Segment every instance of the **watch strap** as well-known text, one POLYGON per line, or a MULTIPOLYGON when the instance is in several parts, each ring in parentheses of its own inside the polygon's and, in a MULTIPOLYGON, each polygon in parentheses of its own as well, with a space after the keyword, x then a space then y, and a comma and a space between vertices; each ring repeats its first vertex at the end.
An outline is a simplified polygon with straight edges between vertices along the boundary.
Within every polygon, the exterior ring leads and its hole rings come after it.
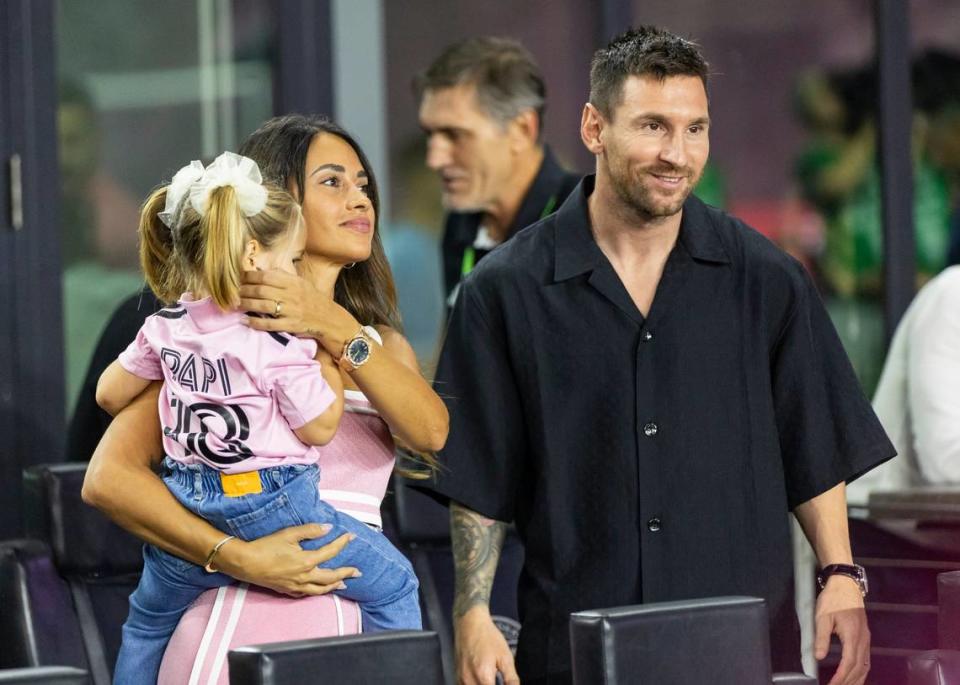
POLYGON ((829 577, 833 575, 841 575, 849 577, 859 585, 862 595, 865 597, 868 591, 868 586, 866 574, 864 567, 858 564, 831 564, 822 568, 817 574, 817 578, 818 586, 822 589, 826 584, 829 577))

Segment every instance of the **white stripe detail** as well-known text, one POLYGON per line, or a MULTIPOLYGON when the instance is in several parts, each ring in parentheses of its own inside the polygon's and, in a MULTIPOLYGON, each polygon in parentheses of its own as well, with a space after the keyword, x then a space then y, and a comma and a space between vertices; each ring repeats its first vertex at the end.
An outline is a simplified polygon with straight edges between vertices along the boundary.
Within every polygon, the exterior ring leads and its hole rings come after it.
POLYGON ((371 506, 379 509, 381 502, 380 498, 370 495, 351 491, 328 489, 320 488, 319 493, 321 499, 328 500, 334 500, 340 502, 347 502, 371 506))
POLYGON ((225 662, 230 643, 235 632, 240 616, 249 585, 245 583, 238 585, 234 598, 233 605, 227 623, 216 654, 216 658, 210 672, 208 681, 208 685, 216 685, 219 679, 219 675, 225 662))
POLYGON ((354 518, 363 523, 375 526, 378 528, 382 528, 382 519, 380 515, 362 511, 337 507, 337 510, 354 518))
POLYGON ((339 597, 335 595, 332 595, 337 615, 338 636, 342 636, 345 634, 344 617, 341 602, 339 597))
POLYGON ((218 589, 216 598, 196 655, 189 681, 189 685, 198 685, 203 665, 221 612, 225 596, 230 586, 223 586, 218 589))
POLYGON ((348 413, 353 413, 365 415, 378 416, 379 418, 379 412, 371 406, 364 406, 345 404, 344 407, 344 411, 348 413))
POLYGON ((352 413, 358 413, 379 416, 379 412, 374 408, 367 398, 364 393, 358 390, 344 389, 344 411, 352 413))
POLYGON ((381 336, 378 330, 374 327, 370 325, 366 325, 362 327, 366 333, 379 344, 382 345, 383 341, 381 336))

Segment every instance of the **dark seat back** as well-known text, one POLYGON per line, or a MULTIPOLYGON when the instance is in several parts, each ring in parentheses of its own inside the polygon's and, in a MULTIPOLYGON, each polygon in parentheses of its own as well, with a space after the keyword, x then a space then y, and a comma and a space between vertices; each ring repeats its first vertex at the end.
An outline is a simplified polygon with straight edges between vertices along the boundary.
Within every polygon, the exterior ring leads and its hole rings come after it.
POLYGON ((816 678, 800 673, 775 673, 772 679, 773 685, 816 685, 817 681, 816 678))
POLYGON ((86 463, 65 463, 32 467, 24 473, 25 508, 28 534, 46 543, 52 551, 53 563, 68 587, 72 598, 75 617, 79 624, 91 676, 95 684, 109 682, 120 644, 120 629, 128 611, 128 597, 135 587, 142 567, 142 543, 81 500, 81 490, 86 468, 86 463))
POLYGON ((8 669, 0 670, 0 685, 87 685, 89 679, 86 671, 70 667, 53 666, 51 667, 41 667, 17 669, 8 669))
POLYGON ((385 682, 394 685, 443 685, 444 680, 438 635, 433 631, 389 631, 377 633, 289 642, 239 648, 231 651, 228 656, 231 685, 297 685, 324 680, 351 685, 378 685, 385 682))
POLYGON ((938 613, 938 638, 939 648, 946 650, 960 650, 960 571, 951 571, 937 575, 938 613))
POLYGON ((960 571, 941 572, 937 577, 938 609, 938 631, 939 649, 926 651, 910 656, 907 663, 908 685, 953 685, 960 684, 960 613, 960 571))
MULTIPOLYGON (((854 560, 866 567, 870 588, 866 601, 866 610, 871 636, 871 671, 869 677, 870 685, 902 685, 908 680, 907 659, 938 647, 938 576, 948 569, 960 569, 960 527, 957 523, 916 521, 909 519, 866 520, 850 517, 849 528, 854 560)), ((840 659, 841 647, 835 638, 829 655, 819 663, 821 681, 828 682, 840 659)), ((871 495, 871 514, 875 513, 871 495)))
POLYGON ((909 656, 907 661, 906 672, 907 676, 906 681, 907 685, 958 685, 960 681, 960 652, 953 650, 930 650, 909 656))
POLYGON ((392 514, 400 542, 406 544, 447 546, 450 542, 449 509, 417 487, 415 482, 395 474, 392 483, 392 514))
POLYGON ((49 548, 39 540, 14 540, 0 543, 0 646, 0 669, 15 669, 58 664, 86 668, 87 662, 79 625, 74 612, 69 587, 56 570, 49 548))
POLYGON ((770 685, 772 679, 766 604, 762 599, 746 597, 721 597, 707 599, 659 603, 573 613, 570 620, 573 680, 576 685, 603 683, 610 685, 663 685, 687 683, 710 683, 714 685, 770 685))

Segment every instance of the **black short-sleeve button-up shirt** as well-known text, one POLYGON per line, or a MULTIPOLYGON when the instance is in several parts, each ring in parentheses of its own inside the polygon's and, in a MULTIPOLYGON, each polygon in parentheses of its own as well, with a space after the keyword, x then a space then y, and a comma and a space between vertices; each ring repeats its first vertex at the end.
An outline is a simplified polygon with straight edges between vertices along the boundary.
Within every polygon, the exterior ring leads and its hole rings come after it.
POLYGON ((643 317, 591 235, 587 206, 594 179, 587 177, 556 214, 526 229, 493 253, 467 278, 453 312, 436 377, 436 388, 448 403, 452 425, 433 490, 484 515, 515 523, 527 550, 520 590, 522 629, 517 658, 523 682, 545 678, 562 683, 569 677, 568 615, 573 611, 654 601, 733 594, 763 596, 768 602, 775 670, 799 670, 799 638, 795 615, 788 511, 842 481, 852 479, 895 454, 862 392, 811 280, 800 265, 742 222, 691 197, 684 206, 678 241, 668 259, 648 317, 643 317))

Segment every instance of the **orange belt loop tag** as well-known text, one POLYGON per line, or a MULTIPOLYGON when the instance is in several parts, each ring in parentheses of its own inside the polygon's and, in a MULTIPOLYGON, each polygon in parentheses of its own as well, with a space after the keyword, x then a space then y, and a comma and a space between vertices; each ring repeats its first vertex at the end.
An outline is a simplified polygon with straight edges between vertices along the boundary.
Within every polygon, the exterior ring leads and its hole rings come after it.
POLYGON ((258 471, 252 471, 243 473, 231 474, 220 473, 220 477, 224 493, 227 497, 239 497, 250 494, 258 494, 262 492, 262 485, 258 471))

